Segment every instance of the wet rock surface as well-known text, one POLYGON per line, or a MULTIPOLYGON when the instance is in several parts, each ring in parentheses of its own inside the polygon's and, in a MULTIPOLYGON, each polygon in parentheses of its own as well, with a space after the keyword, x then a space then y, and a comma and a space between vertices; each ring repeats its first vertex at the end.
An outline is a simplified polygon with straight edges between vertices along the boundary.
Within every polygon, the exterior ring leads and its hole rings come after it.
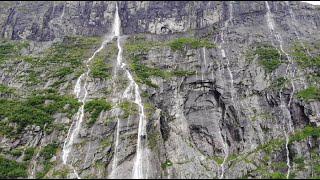
MULTIPOLYGON (((30 101, 37 109, 33 113, 43 110, 54 119, 44 124, 31 122, 18 131, 19 119, 6 114, 0 108, 0 128, 1 153, 5 158, 26 163, 26 173, 17 177, 60 178, 75 178, 75 170, 81 178, 132 178, 136 155, 140 113, 136 103, 131 99, 125 97, 127 88, 130 84, 125 70, 129 70, 138 84, 147 120, 146 128, 147 134, 141 137, 142 143, 147 147, 145 151, 146 177, 151 178, 308 178, 319 176, 319 140, 320 106, 319 99, 320 15, 319 7, 300 2, 181 2, 170 1, 152 2, 130 2, 120 1, 118 5, 121 24, 121 45, 123 49, 123 61, 128 65, 123 68, 117 67, 117 55, 116 36, 97 56, 90 65, 92 71, 87 80, 88 102, 102 99, 111 104, 111 109, 103 109, 94 119, 94 111, 85 111, 84 120, 72 148, 67 165, 62 162, 62 151, 69 129, 78 119, 74 102, 70 100, 54 113, 45 109, 52 106, 60 100, 47 95, 41 106, 34 101, 30 101), (263 63, 263 56, 275 64, 263 63), (317 88, 318 92, 311 91, 313 87, 317 88), (6 132, 11 129, 16 135, 6 132)), ((75 98, 74 88, 80 75, 85 72, 85 62, 100 45, 104 36, 112 31, 116 2, 0 2, 0 27, 2 44, 28 42, 29 46, 14 45, 18 50, 11 54, 0 50, 0 83, 6 87, 13 88, 14 92, 0 89, 0 103, 11 101, 22 103, 33 95, 52 88, 56 90, 59 96, 75 98), (51 60, 47 64, 40 64, 47 59, 51 60), (49 54, 56 54, 53 59, 49 54)))

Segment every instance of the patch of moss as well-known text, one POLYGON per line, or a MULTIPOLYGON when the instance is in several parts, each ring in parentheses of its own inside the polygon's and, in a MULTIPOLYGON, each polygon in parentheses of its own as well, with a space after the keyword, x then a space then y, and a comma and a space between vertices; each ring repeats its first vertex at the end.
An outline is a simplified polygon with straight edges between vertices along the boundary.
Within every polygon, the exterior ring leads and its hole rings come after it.
POLYGON ((155 148, 156 148, 160 138, 160 133, 156 131, 155 131, 152 133, 148 134, 148 146, 151 150, 155 150, 155 148))
POLYGON ((172 166, 173 164, 170 160, 166 160, 165 162, 161 164, 162 169, 165 169, 172 166))
POLYGON ((285 87, 287 85, 288 81, 289 80, 285 77, 280 77, 278 78, 273 81, 272 82, 270 87, 273 89, 277 90, 281 90, 280 89, 285 87))
POLYGON ((277 68, 279 67, 282 62, 280 60, 281 55, 277 49, 271 46, 260 46, 256 48, 255 53, 256 54, 258 54, 259 58, 259 63, 265 68, 267 72, 271 72, 277 68))
POLYGON ((209 159, 213 159, 218 165, 221 165, 223 163, 224 159, 224 158, 218 156, 214 156, 209 159))
POLYGON ((16 135, 20 133, 27 125, 33 124, 42 127, 46 124, 51 124, 53 121, 53 115, 58 112, 63 113, 68 113, 69 116, 73 115, 77 110, 80 104, 76 99, 69 96, 63 96, 59 95, 56 91, 50 89, 46 91, 36 91, 29 96, 25 99, 16 100, 0 99, 0 117, 9 119, 7 123, 3 122, 6 128, 10 128, 10 123, 16 123, 17 126, 14 126, 15 131, 8 132, 8 135, 16 135))
POLYGON ((86 123, 90 126, 92 126, 96 121, 98 117, 102 111, 110 110, 112 107, 111 103, 106 101, 105 99, 94 99, 86 103, 84 107, 85 111, 85 112, 89 112, 91 116, 89 121, 86 123))
POLYGON ((58 144, 56 143, 51 143, 53 144, 49 144, 43 147, 43 148, 40 152, 40 156, 44 158, 47 161, 51 159, 56 153, 58 148, 58 144))
POLYGON ((100 79, 106 78, 110 78, 111 76, 112 66, 109 64, 105 63, 104 57, 102 56, 97 56, 94 60, 92 64, 91 73, 92 77, 97 78, 102 78, 100 79))
POLYGON ((314 86, 311 86, 306 89, 302 90, 297 93, 298 98, 305 101, 320 100, 320 89, 314 86))
POLYGON ((15 89, 13 88, 11 88, 2 84, 0 84, 0 94, 10 94, 14 93, 15 89))
POLYGON ((275 173, 271 173, 269 178, 274 179, 286 179, 286 175, 280 172, 273 172, 275 173))
POLYGON ((139 110, 138 105, 132 102, 128 101, 123 101, 125 102, 121 102, 119 105, 119 106, 124 112, 123 118, 128 118, 130 114, 131 115, 134 115, 139 113, 139 110))
POLYGON ((313 57, 307 54, 306 49, 302 47, 303 46, 299 43, 294 43, 293 47, 292 48, 293 52, 292 53, 293 58, 298 64, 301 68, 315 68, 319 69, 320 67, 320 56, 315 56, 313 57))
POLYGON ((28 161, 28 160, 32 159, 33 155, 34 155, 35 149, 34 147, 30 147, 25 150, 23 159, 24 161, 28 161))
POLYGON ((5 157, 1 156, 0 157, 0 178, 3 179, 7 179, 20 178, 26 178, 27 176, 27 165, 24 163, 19 163, 13 160, 6 159, 5 157))
POLYGON ((21 57, 21 52, 20 54, 21 49, 25 48, 29 46, 29 43, 26 41, 19 41, 5 40, 1 40, 0 43, 0 64, 8 60, 16 59, 20 57, 21 57))

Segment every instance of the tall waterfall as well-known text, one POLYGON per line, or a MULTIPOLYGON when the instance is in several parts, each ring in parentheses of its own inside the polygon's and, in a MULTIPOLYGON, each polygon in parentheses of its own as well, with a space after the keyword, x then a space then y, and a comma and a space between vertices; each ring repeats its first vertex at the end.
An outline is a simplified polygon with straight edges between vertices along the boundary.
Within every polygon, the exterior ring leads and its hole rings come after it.
MULTIPOLYGON (((136 155, 134 163, 133 168, 132 178, 147 178, 148 164, 146 147, 145 146, 145 142, 147 138, 146 127, 146 119, 144 111, 144 108, 140 94, 138 85, 133 78, 132 74, 130 72, 127 68, 127 64, 122 61, 122 53, 123 51, 121 46, 120 37, 121 22, 119 16, 118 10, 118 6, 116 4, 116 10, 114 18, 113 31, 113 37, 117 37, 117 45, 118 49, 117 62, 116 71, 120 69, 124 70, 126 75, 129 80, 129 84, 125 90, 123 94, 122 98, 126 99, 131 100, 138 105, 139 111, 139 122, 138 131, 137 146, 136 155)), ((119 118, 118 120, 117 133, 117 137, 115 146, 115 154, 114 156, 111 177, 115 179, 114 174, 117 167, 117 150, 119 142, 119 129, 120 127, 119 122, 119 118)))
MULTIPOLYGON (((106 44, 112 40, 112 36, 108 35, 107 35, 101 45, 85 63, 86 67, 86 72, 85 72, 79 77, 77 81, 74 89, 74 93, 81 104, 80 108, 79 108, 75 119, 69 129, 67 137, 64 142, 62 158, 63 164, 68 164, 68 161, 69 155, 72 149, 74 142, 78 135, 81 127, 81 125, 84 119, 84 107, 87 99, 88 93, 87 87, 89 75, 91 70, 90 67, 90 62, 93 60, 97 53, 98 53, 104 48, 106 44)), ((75 169, 70 162, 69 166, 73 169, 74 173, 79 180, 81 178, 80 177, 75 169)))
MULTIPOLYGON (((281 35, 274 29, 274 23, 272 17, 272 16, 269 5, 267 1, 265 1, 265 4, 267 8, 267 13, 266 15, 268 27, 270 30, 271 34, 275 36, 276 40, 279 42, 279 46, 282 53, 285 54, 289 62, 289 63, 286 70, 286 76, 288 76, 288 74, 289 66, 293 64, 292 60, 288 53, 285 52, 283 48, 283 43, 281 35)), ((286 147, 287 165, 288 169, 286 177, 288 179, 290 174, 291 168, 289 154, 290 154, 288 146, 289 140, 288 133, 286 129, 284 129, 285 139, 286 137, 285 149, 286 147)), ((294 79, 294 72, 292 72, 292 77, 290 80, 292 87, 292 93, 290 94, 290 98, 288 104, 288 106, 290 106, 295 89, 294 83, 293 83, 292 79, 293 77, 294 79)), ((281 103, 280 107, 283 113, 285 114, 287 111, 284 104, 282 100, 282 95, 281 97, 282 92, 282 88, 281 87, 280 93, 280 97, 281 103)), ((290 118, 288 125, 289 132, 294 132, 294 131, 291 120, 290 118)))
MULTIPOLYGON (((232 71, 230 69, 230 65, 229 58, 227 57, 225 49, 223 47, 225 43, 224 38, 224 31, 228 26, 230 22, 233 18, 233 6, 232 2, 229 2, 229 18, 225 21, 224 26, 221 31, 220 38, 221 36, 221 41, 222 41, 218 48, 220 49, 221 54, 222 58, 226 60, 227 64, 227 68, 230 80, 229 84, 230 86, 231 102, 235 107, 234 96, 234 88, 233 83, 234 83, 232 71)), ((220 179, 224 178, 224 174, 225 168, 224 166, 227 159, 229 155, 229 148, 227 144, 225 139, 223 138, 221 130, 219 130, 219 134, 221 135, 221 139, 223 143, 225 156, 221 165, 221 170, 220 179)))

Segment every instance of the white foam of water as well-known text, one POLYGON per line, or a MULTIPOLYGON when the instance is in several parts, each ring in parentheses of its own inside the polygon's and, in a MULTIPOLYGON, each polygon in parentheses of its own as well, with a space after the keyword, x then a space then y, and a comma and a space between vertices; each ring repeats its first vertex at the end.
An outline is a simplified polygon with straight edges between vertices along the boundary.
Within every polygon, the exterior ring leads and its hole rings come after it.
MULTIPOLYGON (((289 63, 286 69, 286 75, 288 74, 289 66, 290 65, 291 65, 291 68, 293 63, 290 56, 284 51, 283 46, 283 42, 281 37, 274 29, 274 24, 271 13, 269 5, 267 1, 265 1, 265 4, 267 8, 267 15, 266 13, 267 23, 269 28, 271 32, 271 34, 274 34, 275 32, 275 36, 279 44, 281 52, 285 54, 290 64, 289 63)), ((286 138, 286 146, 287 161, 287 165, 288 169, 286 177, 289 178, 291 168, 289 154, 290 154, 288 146, 288 137, 286 129, 284 127, 284 131, 286 138)), ((281 102, 281 103, 280 107, 283 113, 287 111, 285 111, 285 106, 283 102, 281 94, 282 94, 282 87, 279 93, 281 102)), ((295 89, 294 82, 293 84, 292 78, 290 78, 293 91, 292 89, 292 91, 288 105, 289 106, 290 106, 295 89)), ((291 124, 292 124, 291 120, 289 120, 289 131, 291 132, 295 131, 294 130, 291 124)), ((293 75, 294 78, 294 72, 292 75, 293 75)))
MULTIPOLYGON (((98 53, 104 48, 106 44, 112 40, 111 36, 107 36, 100 46, 86 62, 86 65, 87 71, 80 76, 77 81, 74 90, 74 94, 75 92, 77 99, 78 97, 78 101, 82 103, 76 115, 76 119, 69 128, 67 137, 65 140, 63 148, 63 152, 62 156, 63 164, 67 164, 68 158, 75 140, 79 133, 84 117, 84 107, 87 99, 88 93, 87 89, 88 79, 90 71, 90 67, 89 64, 96 55, 98 53), (82 85, 82 81, 84 81, 83 87, 82 85)), ((69 164, 72 168, 77 178, 80 178, 74 167, 70 164, 69 164)))

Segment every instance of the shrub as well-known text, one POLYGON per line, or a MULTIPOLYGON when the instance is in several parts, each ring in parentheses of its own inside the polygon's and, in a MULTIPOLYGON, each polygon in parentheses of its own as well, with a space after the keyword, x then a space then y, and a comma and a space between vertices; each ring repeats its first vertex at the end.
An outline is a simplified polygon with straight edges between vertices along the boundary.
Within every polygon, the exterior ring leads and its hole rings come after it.
POLYGON ((129 101, 123 101, 125 102, 121 102, 119 105, 120 107, 124 112, 124 117, 122 118, 128 118, 130 114, 131 115, 138 114, 139 110, 137 104, 134 103, 129 101))
POLYGON ((164 169, 173 165, 173 164, 170 160, 166 160, 166 162, 165 162, 160 166, 164 169))
POLYGON ((58 148, 58 144, 54 143, 50 144, 49 144, 44 147, 43 148, 40 153, 40 157, 41 155, 45 160, 49 160, 55 155, 58 148))
POLYGON ((319 88, 312 86, 306 89, 302 90, 297 93, 298 98, 306 101, 319 100, 320 98, 320 92, 319 88))
POLYGON ((256 48, 255 53, 256 54, 258 54, 260 60, 259 63, 265 68, 267 72, 271 72, 277 68, 281 63, 280 59, 281 55, 277 49, 271 46, 263 45, 265 46, 260 46, 256 48))
MULTIPOLYGON (((7 117, 9 123, 12 122, 17 124, 17 133, 21 132, 27 125, 32 124, 42 127, 46 124, 50 124, 53 120, 53 115, 58 112, 63 113, 68 113, 69 116, 74 114, 77 110, 80 104, 76 99, 69 96, 62 96, 51 90, 45 91, 37 91, 35 92, 24 100, 14 100, 0 99, 0 117, 7 117), (69 105, 69 107, 65 108, 66 105, 69 105), (44 102, 49 101, 49 104, 44 102)), ((8 127, 8 124, 5 126, 8 127)))
POLYGON ((26 161, 30 160, 33 156, 34 154, 35 148, 33 147, 29 147, 31 148, 27 148, 25 152, 23 160, 26 161))
POLYGON ((91 73, 94 78, 110 78, 111 76, 110 71, 111 73, 112 67, 112 66, 104 62, 104 58, 101 56, 97 56, 94 60, 93 65, 92 63, 91 73))
POLYGON ((108 102, 104 99, 94 99, 86 103, 84 107, 85 111, 90 113, 91 115, 90 121, 89 121, 86 123, 90 126, 93 125, 96 121, 99 115, 102 111, 110 110, 112 107, 111 103, 108 102))
POLYGON ((11 160, 7 159, 2 156, 0 156, 0 178, 3 179, 9 179, 21 177, 27 177, 27 165, 24 163, 19 163, 13 160, 11 160))

